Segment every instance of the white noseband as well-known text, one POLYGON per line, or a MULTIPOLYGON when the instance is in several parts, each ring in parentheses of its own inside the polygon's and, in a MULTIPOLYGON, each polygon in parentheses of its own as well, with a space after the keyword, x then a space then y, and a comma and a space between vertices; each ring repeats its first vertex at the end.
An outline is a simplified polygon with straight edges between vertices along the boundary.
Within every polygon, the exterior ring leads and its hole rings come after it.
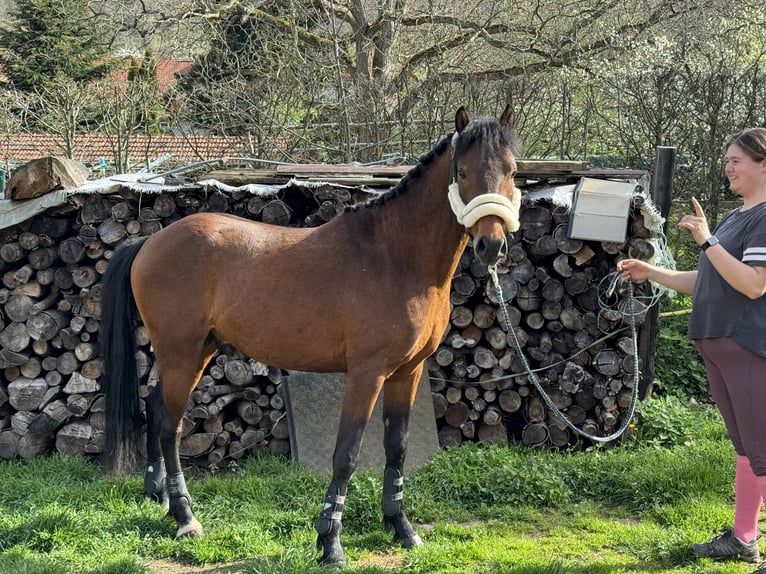
MULTIPOLYGON (((494 215, 500 218, 505 224, 508 232, 515 232, 520 228, 519 218, 521 195, 520 190, 514 186, 514 198, 510 199, 500 193, 488 193, 477 196, 466 205, 460 195, 458 183, 453 179, 448 188, 448 196, 451 208, 460 224, 469 229, 480 219, 489 215, 494 215)), ((455 132, 452 139, 453 153, 459 133, 455 132)))
POLYGON ((458 183, 454 182, 449 185, 448 194, 450 205, 459 223, 469 229, 480 219, 489 215, 494 215, 503 220, 509 233, 519 230, 520 192, 516 186, 513 201, 502 194, 496 193, 483 194, 476 197, 466 205, 460 196, 458 183))

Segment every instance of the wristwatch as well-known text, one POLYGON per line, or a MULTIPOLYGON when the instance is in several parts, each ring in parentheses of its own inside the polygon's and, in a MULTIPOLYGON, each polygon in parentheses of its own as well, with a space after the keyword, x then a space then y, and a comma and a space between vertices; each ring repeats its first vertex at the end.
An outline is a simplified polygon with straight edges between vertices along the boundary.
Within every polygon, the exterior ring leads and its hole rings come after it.
POLYGON ((700 246, 702 251, 706 251, 709 247, 713 246, 719 243, 719 241, 717 237, 713 235, 712 235, 700 246))

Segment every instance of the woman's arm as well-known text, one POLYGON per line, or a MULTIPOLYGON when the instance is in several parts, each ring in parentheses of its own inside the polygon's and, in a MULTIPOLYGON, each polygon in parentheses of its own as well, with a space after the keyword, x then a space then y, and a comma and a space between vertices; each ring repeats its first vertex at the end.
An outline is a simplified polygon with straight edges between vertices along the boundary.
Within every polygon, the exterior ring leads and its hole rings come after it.
POLYGON ((697 276, 697 271, 679 271, 662 268, 637 259, 626 259, 618 262, 618 270, 624 280, 631 280, 638 281, 647 279, 679 292, 687 294, 692 294, 697 276))
MULTIPOLYGON (((766 293, 766 267, 753 267, 741 261, 727 252, 723 246, 719 243, 708 248, 705 253, 714 268, 729 285, 741 293, 752 299, 757 299, 766 293)), ((696 198, 692 197, 691 201, 695 210, 695 216, 688 215, 684 216, 679 223, 679 227, 689 230, 697 243, 701 245, 710 238, 711 234, 708 227, 705 214, 696 198)))
POLYGON ((723 246, 719 243, 708 248, 705 253, 715 269, 729 285, 741 293, 752 299, 756 299, 766 294, 766 267, 753 267, 741 261, 727 252, 723 246))

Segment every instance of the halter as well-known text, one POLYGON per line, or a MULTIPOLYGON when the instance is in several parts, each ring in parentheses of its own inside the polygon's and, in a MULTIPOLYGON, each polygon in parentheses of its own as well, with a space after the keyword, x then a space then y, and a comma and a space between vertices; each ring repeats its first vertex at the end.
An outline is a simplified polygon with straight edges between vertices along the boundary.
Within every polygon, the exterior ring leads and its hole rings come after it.
POLYGON ((456 180, 456 172, 457 168, 454 153, 459 133, 455 132, 452 138, 452 164, 450 178, 450 183, 448 187, 448 196, 451 208, 457 219, 458 223, 469 229, 480 219, 489 215, 494 215, 500 218, 505 224, 508 232, 516 232, 520 226, 518 216, 520 209, 520 191, 514 186, 516 193, 513 201, 500 193, 489 193, 480 195, 471 200, 468 204, 464 203, 460 195, 458 182, 456 180))

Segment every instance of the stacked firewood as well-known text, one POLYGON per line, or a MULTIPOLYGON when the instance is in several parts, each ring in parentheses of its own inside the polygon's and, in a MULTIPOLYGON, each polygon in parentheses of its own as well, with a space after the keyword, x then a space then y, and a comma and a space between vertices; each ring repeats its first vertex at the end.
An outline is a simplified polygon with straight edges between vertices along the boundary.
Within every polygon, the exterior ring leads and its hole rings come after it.
POLYGON ((607 436, 618 428, 630 406, 633 386, 637 384, 629 317, 640 327, 646 310, 641 300, 649 286, 638 286, 630 309, 625 285, 613 283, 617 260, 628 256, 648 259, 655 251, 640 211, 640 196, 632 214, 628 241, 621 244, 567 238, 568 216, 560 209, 542 203, 524 208, 521 215, 521 227, 511 245, 506 263, 498 267, 499 283, 512 329, 509 333, 493 280, 489 278, 487 269, 478 264, 467 250, 452 283, 450 326, 437 351, 427 360, 441 445, 447 446, 470 440, 493 442, 512 440, 531 445, 568 446, 578 439, 563 417, 590 435, 607 436), (541 388, 556 408, 550 408, 531 380, 530 370, 537 375, 541 388))
MULTIPOLYGON (((100 387, 101 361, 98 355, 98 334, 101 311, 101 278, 115 249, 128 238, 151 234, 182 217, 200 211, 226 212, 277 225, 317 226, 334 217, 348 205, 371 197, 370 193, 326 185, 311 189, 293 184, 273 196, 257 196, 242 192, 226 193, 196 188, 178 192, 140 195, 127 191, 109 197, 96 194, 73 196, 70 205, 52 210, 0 232, 0 273, 3 279, 0 288, 0 367, 4 378, 0 385, 0 458, 28 458, 54 449, 66 453, 99 454, 103 448, 104 408, 100 387)), ((186 458, 205 458, 217 465, 266 448, 279 453, 289 452, 288 428, 280 388, 283 371, 247 358, 228 346, 210 363, 192 396, 184 421, 181 451, 186 458)), ((140 394, 145 398, 160 377, 144 326, 137 329, 140 394)))
MULTIPOLYGON (((103 448, 104 408, 99 383, 98 331, 101 312, 101 278, 115 249, 128 238, 151 234, 187 215, 201 211, 226 212, 278 225, 313 226, 329 221, 349 205, 371 197, 368 191, 332 185, 309 188, 294 182, 272 197, 190 186, 179 191, 140 195, 125 189, 115 195, 74 194, 67 203, 0 232, 0 370, 0 458, 30 457, 53 450, 98 455, 103 448)), ((538 369, 541 382, 561 410, 576 423, 595 433, 607 433, 620 422, 633 382, 631 339, 625 323, 624 292, 605 303, 601 285, 621 256, 646 254, 652 249, 638 210, 634 208, 629 242, 620 245, 566 239, 566 213, 542 201, 523 210, 522 225, 511 246, 508 261, 497 270, 513 328, 531 368, 538 369)), ((444 447, 468 440, 498 441, 518 438, 528 444, 568 445, 574 438, 532 386, 521 356, 508 334, 486 269, 476 263, 468 249, 453 280, 451 325, 436 353, 427 361, 440 442, 444 447)), ((182 455, 217 466, 265 449, 280 453, 289 453, 288 425, 280 386, 284 373, 225 346, 206 369, 190 400, 183 427, 182 455)), ((145 329, 137 328, 141 397, 146 397, 158 380, 158 370, 145 329)))

